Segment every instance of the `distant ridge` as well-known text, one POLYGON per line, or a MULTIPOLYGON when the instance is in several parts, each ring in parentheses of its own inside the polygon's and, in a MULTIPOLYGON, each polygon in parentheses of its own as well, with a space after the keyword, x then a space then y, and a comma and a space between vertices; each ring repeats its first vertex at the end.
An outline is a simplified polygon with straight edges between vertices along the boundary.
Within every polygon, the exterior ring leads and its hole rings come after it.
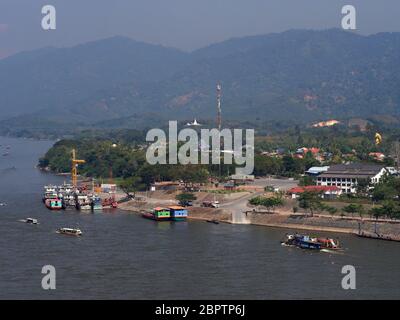
POLYGON ((364 36, 336 29, 320 31, 302 30, 291 30, 282 33, 236 38, 211 45, 189 53, 172 48, 135 41, 125 37, 115 37, 94 41, 69 48, 48 48, 22 53, 0 60, 0 118, 4 127, 29 121, 29 117, 40 118, 42 124, 47 122, 84 126, 112 124, 117 128, 120 121, 132 127, 152 126, 169 119, 215 119, 215 83, 220 80, 223 86, 223 112, 225 120, 253 122, 261 126, 263 121, 283 121, 308 122, 330 119, 363 118, 382 116, 400 117, 400 33, 381 33, 369 36, 364 36))

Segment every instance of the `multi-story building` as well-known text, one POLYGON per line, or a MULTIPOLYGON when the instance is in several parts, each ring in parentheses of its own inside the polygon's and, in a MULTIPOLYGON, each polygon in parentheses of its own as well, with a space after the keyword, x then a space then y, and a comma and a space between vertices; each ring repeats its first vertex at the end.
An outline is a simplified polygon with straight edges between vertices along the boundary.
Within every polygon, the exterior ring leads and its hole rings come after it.
POLYGON ((361 180, 368 181, 372 185, 378 183, 384 175, 389 173, 385 167, 379 165, 371 164, 355 163, 350 164, 344 164, 334 165, 330 166, 328 170, 317 177, 317 186, 335 186, 341 189, 343 193, 356 193, 357 191, 358 182, 361 180))

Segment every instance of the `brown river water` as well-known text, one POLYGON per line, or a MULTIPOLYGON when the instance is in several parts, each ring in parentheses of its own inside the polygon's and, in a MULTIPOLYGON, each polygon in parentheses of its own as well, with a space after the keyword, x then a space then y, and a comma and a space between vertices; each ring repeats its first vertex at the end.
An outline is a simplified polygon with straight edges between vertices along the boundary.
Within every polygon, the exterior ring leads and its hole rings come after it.
POLYGON ((342 254, 320 253, 293 248, 281 247, 280 242, 289 230, 247 225, 214 224, 198 221, 173 223, 148 221, 137 215, 117 210, 94 214, 71 211, 52 212, 46 209, 41 201, 43 184, 62 183, 65 178, 38 171, 35 167, 38 158, 51 146, 52 142, 5 138, 0 138, 2 154, 5 145, 10 145, 10 155, 0 157, 0 201, 8 204, 0 207, 0 298, 5 299, 400 299, 400 243, 361 239, 351 235, 335 234, 329 236, 339 238, 345 249, 342 254), (42 277, 41 270, 44 265, 53 265, 56 269, 56 290, 44 290, 41 286, 42 277), (356 269, 356 290, 342 290, 341 281, 344 276, 341 271, 344 265, 353 265, 356 269), (85 233, 79 238, 64 236, 54 233, 58 227, 78 227, 85 233), (41 224, 34 226, 17 221, 28 217, 37 218, 41 224))

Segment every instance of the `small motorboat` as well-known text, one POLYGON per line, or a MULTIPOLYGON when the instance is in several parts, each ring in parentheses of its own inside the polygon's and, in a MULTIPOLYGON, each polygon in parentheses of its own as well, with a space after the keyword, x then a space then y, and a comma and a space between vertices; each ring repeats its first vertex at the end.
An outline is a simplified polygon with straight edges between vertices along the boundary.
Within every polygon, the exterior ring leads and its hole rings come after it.
POLYGON ((35 224, 35 225, 39 224, 37 219, 31 218, 27 218, 25 219, 19 220, 19 221, 30 224, 35 224))
POLYGON ((206 222, 215 224, 219 224, 219 221, 218 221, 214 219, 212 220, 207 220, 206 222))
POLYGON ((60 234, 70 235, 75 236, 80 236, 82 235, 82 231, 80 229, 68 228, 61 228, 56 231, 56 232, 60 234))
POLYGON ((6 206, 7 204, 3 202, 0 202, 0 208, 2 206, 6 206))

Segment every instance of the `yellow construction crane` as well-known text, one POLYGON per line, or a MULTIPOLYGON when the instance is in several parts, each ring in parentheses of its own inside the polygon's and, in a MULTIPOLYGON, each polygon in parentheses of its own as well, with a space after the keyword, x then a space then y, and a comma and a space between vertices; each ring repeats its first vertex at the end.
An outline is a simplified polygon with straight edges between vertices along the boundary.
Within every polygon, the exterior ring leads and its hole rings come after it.
POLYGON ((75 149, 72 149, 72 164, 71 177, 72 183, 76 188, 77 186, 77 168, 79 164, 83 164, 87 161, 83 160, 80 160, 76 159, 76 153, 75 149))

